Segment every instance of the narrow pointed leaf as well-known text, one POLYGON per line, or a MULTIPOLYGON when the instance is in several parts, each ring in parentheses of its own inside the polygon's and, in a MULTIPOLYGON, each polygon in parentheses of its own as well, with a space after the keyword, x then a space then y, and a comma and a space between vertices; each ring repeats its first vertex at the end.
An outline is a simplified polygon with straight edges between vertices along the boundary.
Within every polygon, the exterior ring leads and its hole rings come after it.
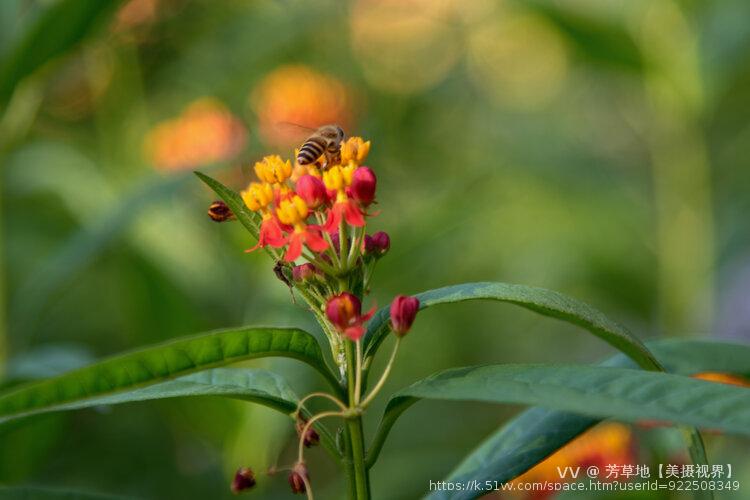
POLYGON ((309 333, 296 329, 270 328, 240 328, 213 332, 175 340, 112 357, 92 365, 63 374, 59 376, 25 385, 0 393, 0 423, 16 418, 65 408, 88 399, 106 396, 168 380, 194 372, 253 358, 278 356, 297 359, 307 363, 326 377, 334 387, 338 387, 336 380, 326 366, 317 341, 309 333))
MULTIPOLYGON (((584 303, 556 292, 540 288, 513 284, 489 282, 479 282, 450 286, 417 294, 421 309, 439 304, 485 299, 501 301, 521 306, 546 316, 554 317, 584 328, 612 345, 629 356, 643 368, 651 370, 660 370, 659 363, 642 343, 622 326, 608 319, 603 313, 584 303)), ((388 334, 389 308, 385 307, 379 310, 369 323, 364 343, 366 356, 373 356, 379 345, 388 334)))
MULTIPOLYGON (((462 482, 475 480, 482 484, 486 481, 504 483, 520 475, 600 421, 599 418, 540 408, 530 408, 506 423, 475 448, 447 477, 445 481, 462 482)), ((671 339, 647 343, 649 348, 670 372, 688 375, 708 371, 750 376, 750 346, 719 342, 671 339)), ((482 492, 434 491, 427 496, 431 499, 470 499, 482 496, 482 492)), ((619 353, 601 364, 605 366, 635 367, 632 361, 619 353)))
POLYGON ((281 376, 267 370, 258 369, 214 368, 131 390, 102 395, 61 404, 55 407, 55 411, 83 409, 92 407, 171 398, 205 396, 221 396, 255 402, 284 413, 290 413, 296 409, 298 398, 281 376))

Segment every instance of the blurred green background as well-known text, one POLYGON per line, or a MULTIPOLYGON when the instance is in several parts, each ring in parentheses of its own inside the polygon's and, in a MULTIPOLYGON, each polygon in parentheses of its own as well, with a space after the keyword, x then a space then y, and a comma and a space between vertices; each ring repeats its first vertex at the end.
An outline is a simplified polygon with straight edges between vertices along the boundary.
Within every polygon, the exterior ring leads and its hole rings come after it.
MULTIPOLYGON (((336 121, 374 143, 368 161, 379 177, 379 214, 371 229, 389 231, 393 248, 377 269, 370 303, 387 304, 392 296, 465 281, 496 280, 553 288, 589 302, 645 339, 660 336, 707 336, 750 341, 750 5, 747 1, 579 0, 546 2, 434 0, 287 1, 131 0, 126 2, 5 0, 0 5, 0 170, 2 257, 0 272, 0 370, 5 385, 55 373, 125 349, 214 328, 246 324, 316 326, 273 275, 267 255, 242 253, 253 243, 238 224, 214 225, 204 213, 213 196, 190 172, 200 167, 240 190, 252 178, 249 165, 269 152, 289 157, 303 137, 282 127, 283 121, 310 126, 336 121)), ((0 430, 0 485, 36 484, 153 498, 217 498, 228 496, 231 473, 242 464, 261 471, 292 459, 293 429, 286 418, 264 408, 215 398, 129 405, 33 418, 0 430)), ((387 387, 393 390, 445 367, 491 362, 595 362, 612 349, 572 327, 503 305, 469 303, 423 312, 404 346, 387 387)), ((518 408, 422 402, 400 419, 371 477, 376 498, 415 498, 518 408)), ((750 487, 749 441, 713 435, 708 442, 712 462, 734 464, 736 475, 750 487)), ((314 449, 308 460, 319 497, 341 496, 341 479, 322 452, 314 449)), ((284 372, 302 395, 318 386, 313 373, 288 360, 254 362, 284 372)), ((260 475, 257 497, 291 498, 285 477, 260 475)), ((370 433, 379 416, 382 400, 366 420, 370 433)))

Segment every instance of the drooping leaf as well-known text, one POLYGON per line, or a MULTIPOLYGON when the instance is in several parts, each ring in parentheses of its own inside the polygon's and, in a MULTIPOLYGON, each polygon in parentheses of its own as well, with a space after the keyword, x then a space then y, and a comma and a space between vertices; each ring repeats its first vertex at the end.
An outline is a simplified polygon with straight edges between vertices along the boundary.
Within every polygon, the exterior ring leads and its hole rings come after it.
MULTIPOLYGON (((422 309, 433 305, 483 299, 496 300, 521 306, 546 316, 554 317, 581 327, 606 341, 635 360, 642 368, 653 370, 659 370, 659 364, 645 346, 622 326, 610 320, 602 313, 587 304, 553 291, 521 285, 490 282, 478 282, 445 287, 417 294, 422 309)), ((364 342, 366 356, 372 356, 389 332, 388 321, 390 308, 386 307, 379 310, 369 323, 364 342)))
MULTIPOLYGON (((475 480, 482 484, 486 481, 504 483, 520 475, 592 426, 599 422, 599 418, 540 408, 533 408, 523 412, 505 424, 481 443, 447 476, 446 481, 462 482, 475 480)), ((648 347, 670 372, 686 375, 710 371, 750 376, 750 346, 745 345, 706 341, 669 339, 647 343, 648 347)), ((432 499, 469 499, 481 496, 482 492, 434 491, 428 497, 432 499)), ((635 367, 632 361, 619 353, 601 364, 604 366, 635 367)))
POLYGON ((120 2, 116 0, 61 0, 50 5, 8 53, 0 65, 0 108, 2 108, 11 96, 14 89, 19 82, 51 59, 64 53, 87 36, 90 31, 113 10, 120 2))
POLYGON ((63 409, 92 398, 102 397, 168 380, 197 371, 254 358, 276 356, 294 358, 305 362, 321 373, 335 388, 339 387, 334 377, 325 365, 319 345, 313 336, 299 329, 265 328, 241 328, 218 331, 175 340, 109 358, 98 363, 48 379, 11 389, 0 394, 0 422, 35 414, 63 409))

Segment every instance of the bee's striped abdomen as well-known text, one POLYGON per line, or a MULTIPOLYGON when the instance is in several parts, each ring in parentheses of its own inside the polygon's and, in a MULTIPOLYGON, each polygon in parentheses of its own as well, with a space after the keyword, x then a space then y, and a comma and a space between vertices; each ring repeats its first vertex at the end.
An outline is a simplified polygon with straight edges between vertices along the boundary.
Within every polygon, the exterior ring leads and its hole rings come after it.
POLYGON ((297 157, 297 162, 301 165, 307 165, 317 160, 322 155, 326 148, 326 140, 318 136, 312 136, 302 146, 299 151, 297 157))

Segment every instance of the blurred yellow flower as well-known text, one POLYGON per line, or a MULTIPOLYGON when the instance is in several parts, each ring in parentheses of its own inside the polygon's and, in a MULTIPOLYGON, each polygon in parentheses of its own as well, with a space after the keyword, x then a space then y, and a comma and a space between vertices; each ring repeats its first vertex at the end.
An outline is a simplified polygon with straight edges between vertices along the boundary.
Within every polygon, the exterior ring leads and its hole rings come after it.
POLYGON ((144 143, 147 156, 158 170, 179 170, 191 168, 201 165, 231 159, 241 151, 246 141, 246 130, 242 123, 218 101, 212 98, 201 98, 192 103, 176 118, 164 121, 156 125, 147 135, 144 143))
POLYGON ((346 131, 351 124, 352 97, 347 87, 337 79, 318 72, 304 65, 289 65, 280 67, 267 75, 256 87, 250 95, 250 105, 258 117, 260 134, 266 143, 277 148, 283 148, 300 142, 311 133, 303 128, 313 129, 326 124, 340 124, 346 131))

